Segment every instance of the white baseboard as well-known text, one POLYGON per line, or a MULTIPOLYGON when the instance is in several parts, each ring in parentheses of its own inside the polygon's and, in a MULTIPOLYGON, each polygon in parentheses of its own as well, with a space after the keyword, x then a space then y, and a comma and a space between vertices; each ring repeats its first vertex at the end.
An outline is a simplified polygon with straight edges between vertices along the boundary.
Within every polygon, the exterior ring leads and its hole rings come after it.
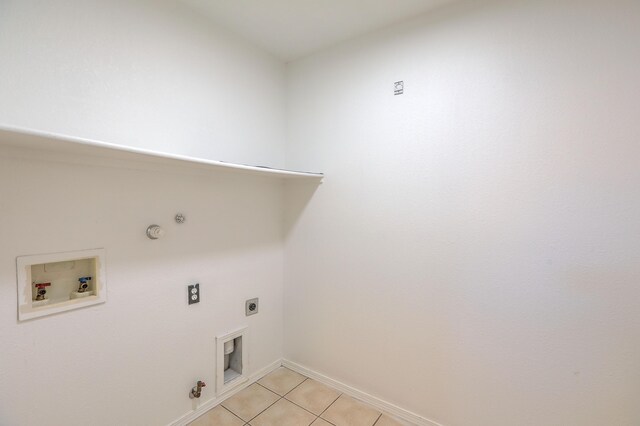
POLYGON ((200 405, 197 409, 186 414, 185 415, 169 424, 169 426, 185 426, 206 412, 242 390, 260 379, 282 365, 282 360, 280 359, 252 374, 246 382, 223 395, 211 399, 200 405))
POLYGON ((283 366, 327 385, 350 396, 360 400, 382 411, 419 426, 443 426, 435 421, 430 420, 376 397, 319 373, 306 367, 285 359, 281 361, 283 366))

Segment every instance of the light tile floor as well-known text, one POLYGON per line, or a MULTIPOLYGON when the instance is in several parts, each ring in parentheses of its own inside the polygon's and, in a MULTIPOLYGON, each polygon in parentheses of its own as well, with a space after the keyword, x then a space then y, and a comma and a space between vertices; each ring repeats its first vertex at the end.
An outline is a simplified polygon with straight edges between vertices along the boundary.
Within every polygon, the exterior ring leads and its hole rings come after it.
POLYGON ((343 394, 338 391, 286 368, 279 368, 220 404, 192 422, 189 426, 362 426, 410 426, 410 424, 393 418, 362 402, 343 394))

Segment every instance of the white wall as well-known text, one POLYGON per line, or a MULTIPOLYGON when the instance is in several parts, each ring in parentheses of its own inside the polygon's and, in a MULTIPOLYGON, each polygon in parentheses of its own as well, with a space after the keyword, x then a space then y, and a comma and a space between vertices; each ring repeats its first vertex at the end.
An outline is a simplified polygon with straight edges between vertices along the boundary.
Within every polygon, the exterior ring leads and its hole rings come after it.
MULTIPOLYGON (((289 65, 289 167, 326 171, 327 177, 315 194, 307 183, 288 188, 285 316, 286 357, 447 425, 637 425, 640 421, 636 400, 640 391, 639 218, 640 51, 638 2, 550 1, 465 2, 289 65), (405 79, 406 94, 392 97, 392 81, 405 79)), ((197 378, 213 384, 214 336, 244 323, 250 324, 253 372, 280 357, 282 337, 282 188, 278 181, 235 175, 90 166, 79 161, 53 162, 3 152, 0 161, 0 329, 0 424, 167 424, 193 408, 186 394, 197 378), (107 247, 109 296, 107 304, 18 324, 16 320, 15 256, 82 248, 107 247), (184 301, 187 283, 200 281, 204 301, 189 308, 184 301), (144 237, 144 228, 155 221, 168 227, 167 238, 153 242, 144 237), (262 313, 247 319, 241 310, 244 299, 259 295, 262 313), (188 214, 183 227, 171 222, 177 210, 188 214)), ((0 123, 209 158, 280 166, 284 159, 284 65, 215 28, 181 5, 170 1, 0 1, 0 123)), ((214 393, 206 387, 203 402, 214 393)))
POLYGON ((282 184, 276 179, 222 173, 190 174, 182 170, 142 171, 23 158, 4 154, 0 156, 1 210, 4 219, 0 227, 0 335, 2 346, 0 361, 0 425, 158 425, 170 423, 193 409, 187 393, 199 378, 209 384, 201 399, 203 403, 215 396, 215 336, 249 324, 250 371, 257 371, 282 357, 282 184), (105 304, 17 323, 15 259, 18 255, 67 251, 99 247, 107 248, 108 300, 105 304), (187 306, 187 285, 199 281, 203 300, 199 304, 187 306), (146 238, 144 229, 154 222, 166 228, 167 236, 154 242, 146 238), (260 314, 249 318, 244 316, 244 300, 260 296, 260 314), (180 226, 172 220, 176 212, 183 212, 188 220, 180 226))
POLYGON ((285 357, 447 426, 602 425, 632 426, 640 424, 640 286, 640 143, 640 3, 633 1, 546 1, 467 2, 289 64, 289 167, 324 171, 327 177, 310 200, 304 188, 292 186, 288 194, 290 212, 303 212, 288 221, 285 278, 285 357), (393 97, 393 81, 405 80, 405 95, 393 97))
MULTIPOLYGON (((117 168, 95 164, 84 158, 49 161, 45 153, 34 156, 3 148, 0 157, 0 337, 0 425, 158 425, 170 423, 194 409, 187 393, 199 378, 208 383, 200 402, 204 403, 215 395, 215 336, 249 324, 250 371, 257 371, 280 359, 282 352, 283 189, 280 180, 224 173, 189 172, 184 167, 135 169, 140 165, 124 163, 117 168), (102 305, 21 323, 17 323, 15 258, 19 255, 97 248, 107 249, 108 302, 102 305), (199 281, 203 298, 199 305, 187 306, 186 285, 199 281), (154 222, 167 228, 167 237, 157 241, 147 239, 143 231, 154 222), (260 296, 260 315, 244 317, 244 300, 260 296), (172 219, 177 212, 185 213, 188 221, 179 227, 172 219)), ((284 161, 284 64, 217 30, 173 1, 0 1, 0 123, 209 158, 277 166, 284 161)))
POLYGON ((271 56, 217 29, 209 22, 177 1, 163 0, 26 0, 0 0, 0 123, 26 127, 127 145, 224 161, 282 166, 284 159, 284 65, 271 56))

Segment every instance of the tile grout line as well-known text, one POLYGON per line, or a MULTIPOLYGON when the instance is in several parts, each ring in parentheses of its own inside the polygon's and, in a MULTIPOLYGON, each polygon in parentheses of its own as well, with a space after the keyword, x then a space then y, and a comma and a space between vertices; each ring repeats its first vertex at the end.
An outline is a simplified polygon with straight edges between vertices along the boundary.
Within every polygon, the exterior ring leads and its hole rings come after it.
MULTIPOLYGON (((379 424, 382 416, 385 415, 391 419, 395 419, 402 422, 408 426, 416 426, 421 425, 425 422, 434 426, 442 426, 434 421, 422 417, 417 414, 369 394, 318 372, 289 360, 283 359, 282 366, 318 382, 340 393, 342 388, 347 390, 341 394, 354 399, 360 403, 380 413, 376 421, 372 426, 379 424)), ((325 421, 331 424, 322 416, 331 406, 321 413, 320 418, 325 421)))
POLYGON ((329 424, 333 426, 337 426, 335 424, 323 418, 319 417, 318 418, 329 424))
MULTIPOLYGON (((321 413, 319 417, 323 420, 335 426, 335 425, 326 419, 321 417, 320 416, 326 412, 344 393, 340 393, 340 395, 321 413)), ((374 410, 380 413, 374 422, 371 426, 375 426, 378 422, 384 413, 385 412, 383 412, 376 409, 374 410)), ((370 405, 354 398, 357 401, 371 408, 370 405)))
POLYGON ((331 424, 335 426, 335 425, 326 419, 325 419, 321 417, 337 400, 344 394, 341 392, 339 392, 339 394, 337 398, 327 407, 322 411, 318 417, 321 418, 331 424))
MULTIPOLYGON (((223 408, 223 409, 227 411, 237 418, 246 423, 246 421, 221 404, 219 406, 223 408)), ((213 410, 213 407, 212 409, 207 411, 208 412, 209 412, 213 410)))
MULTIPOLYGON (((314 422, 320 419, 334 426, 336 425, 332 423, 325 419, 321 417, 320 416, 326 412, 343 394, 343 393, 331 387, 328 387, 331 389, 335 391, 339 394, 320 414, 316 415, 316 420, 315 418, 314 422)), ((287 399, 287 401, 291 402, 295 405, 311 413, 311 412, 303 407, 300 406, 294 402, 287 399)), ((305 376, 307 381, 308 380, 313 380, 308 377, 305 376)), ((315 413, 312 413, 313 414, 315 415, 315 413)))
POLYGON ((308 380, 310 379, 304 376, 302 376, 306 378, 305 379, 289 391, 285 393, 282 397, 284 398, 289 394, 308 380))
MULTIPOLYGON (((258 382, 256 383, 267 390, 279 396, 279 399, 252 418, 249 422, 254 420, 257 417, 266 411, 278 402, 283 399, 310 414, 315 417, 310 425, 319 419, 323 420, 332 425, 335 426, 334 424, 324 419, 321 419, 320 415, 318 415, 312 412, 292 401, 285 397, 294 391, 294 390, 311 378, 304 376, 300 375, 305 378, 290 390, 286 392, 282 397, 279 394, 258 382)), ((321 413, 321 414, 329 408, 342 394, 341 392, 336 399, 329 404, 321 413)))
MULTIPOLYGON (((284 399, 286 401, 308 413, 315 417, 310 424, 311 425, 320 419, 325 422, 333 426, 337 426, 335 424, 321 417, 325 413, 345 394, 332 387, 328 387, 340 394, 319 414, 315 414, 297 403, 286 398, 289 395, 296 389, 311 379, 308 377, 299 373, 304 379, 288 391, 281 396, 281 395, 262 384, 257 381, 253 383, 258 385, 262 388, 277 396, 276 400, 247 421, 226 407, 221 402, 220 406, 237 418, 244 422, 244 426, 251 426, 250 422, 254 420, 272 407, 280 401, 284 399)), ((377 425, 385 412, 380 412, 380 413, 374 422, 371 426, 377 425)))
POLYGON ((307 409, 296 403, 295 402, 283 397, 285 400, 300 408, 313 415, 317 417, 319 417, 319 415, 312 412, 307 409))
POLYGON ((306 378, 300 383, 293 388, 282 397, 282 398, 296 406, 317 417, 313 420, 312 424, 319 419, 323 420, 332 425, 335 426, 334 424, 320 417, 324 413, 342 394, 342 393, 332 388, 329 388, 339 393, 338 397, 327 406, 320 414, 316 414, 312 412, 293 401, 289 400, 286 396, 293 392, 297 388, 307 381, 312 379, 306 376, 302 376, 306 378))
POLYGON ((278 399, 257 414, 248 421, 248 423, 252 421, 257 417, 263 413, 283 398, 281 397, 278 398, 278 399))
POLYGON ((282 397, 283 398, 287 401, 300 408, 317 417, 319 417, 320 416, 316 414, 305 408, 293 401, 286 398, 286 396, 293 392, 293 391, 304 383, 308 380, 310 380, 307 376, 303 381, 293 388, 282 397))
POLYGON ((282 396, 276 392, 270 389, 264 385, 261 384, 257 382, 254 383, 257 384, 263 388, 276 395, 280 398, 284 397, 282 396))
POLYGON ((381 418, 383 414, 382 411, 372 426, 375 426, 381 418))
MULTIPOLYGON (((316 421, 319 417, 319 416, 294 402, 285 397, 288 395, 308 380, 310 379, 304 375, 305 379, 293 388, 287 392, 282 396, 280 398, 277 402, 281 399, 283 399, 288 402, 302 409, 308 413, 314 416, 315 416, 315 418, 310 424, 316 421)), ((273 391, 265 386, 259 383, 258 384, 268 390, 273 391)), ((270 408, 269 406, 267 409, 270 408)))
MULTIPOLYGON (((229 411, 235 416, 247 424, 256 419, 260 415, 266 411, 282 399, 284 399, 289 402, 290 401, 282 396, 263 385, 257 381, 253 383, 278 396, 278 399, 257 414, 253 417, 246 421, 234 413, 229 409, 223 406, 223 407, 229 411)), ((302 381, 288 392, 285 395, 292 391, 303 383, 310 378, 303 375, 300 375, 305 379, 302 381)), ((316 414, 310 413, 314 415, 316 414)), ((282 367, 285 368, 287 367, 282 367)))
MULTIPOLYGON (((278 395, 278 394, 265 387, 261 385, 256 381, 254 384, 257 384, 263 388, 274 394, 279 397, 278 398, 278 399, 254 416, 247 421, 246 422, 243 418, 239 418, 248 424, 249 422, 253 420, 257 417, 276 403, 281 399, 283 398, 278 395)), ((250 386, 245 389, 248 389, 254 385, 250 385, 250 386)), ((240 417, 239 416, 232 412, 232 414, 236 415, 236 417, 240 417)), ((231 410, 227 408, 230 412, 231 410)))
POLYGON ((283 398, 278 398, 277 400, 268 406, 253 417, 246 423, 248 423, 254 420, 260 415, 266 411, 283 398))

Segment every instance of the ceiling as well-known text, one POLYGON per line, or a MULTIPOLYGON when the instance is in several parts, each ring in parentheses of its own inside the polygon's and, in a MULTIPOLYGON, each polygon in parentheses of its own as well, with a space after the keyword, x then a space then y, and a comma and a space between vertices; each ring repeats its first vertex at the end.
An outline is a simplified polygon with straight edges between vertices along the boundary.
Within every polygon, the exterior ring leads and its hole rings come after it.
POLYGON ((451 0, 181 0, 186 4, 205 14, 215 23, 260 46, 285 61, 292 60, 337 43, 402 21, 425 12, 451 0))

